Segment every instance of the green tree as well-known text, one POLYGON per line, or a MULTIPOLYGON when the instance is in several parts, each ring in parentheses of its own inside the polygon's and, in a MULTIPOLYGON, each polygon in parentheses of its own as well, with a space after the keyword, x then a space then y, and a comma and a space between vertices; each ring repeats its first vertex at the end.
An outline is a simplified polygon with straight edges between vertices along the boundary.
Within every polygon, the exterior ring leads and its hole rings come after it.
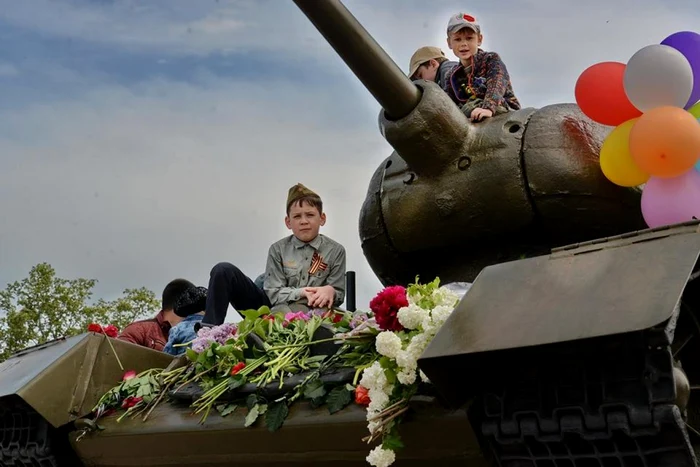
POLYGON ((113 301, 98 300, 94 303, 90 303, 97 280, 80 278, 76 279, 66 279, 57 277, 54 269, 49 263, 40 263, 32 268, 28 277, 10 284, 0 292, 0 328, 0 362, 19 350, 55 339, 72 336, 86 331, 88 323, 115 324, 120 330, 131 322, 151 315, 160 308, 160 303, 153 292, 145 288, 133 289, 126 289, 122 296, 113 301))

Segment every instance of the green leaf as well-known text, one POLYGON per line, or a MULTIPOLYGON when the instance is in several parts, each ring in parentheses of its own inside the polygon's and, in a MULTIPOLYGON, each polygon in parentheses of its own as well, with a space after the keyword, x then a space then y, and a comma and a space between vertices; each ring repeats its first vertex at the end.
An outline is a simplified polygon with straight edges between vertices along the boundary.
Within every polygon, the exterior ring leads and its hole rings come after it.
POLYGON ((258 399, 256 394, 250 394, 246 399, 246 405, 249 410, 251 410, 254 406, 258 404, 258 399))
POLYGON ((397 378, 396 374, 394 370, 390 368, 387 368, 383 370, 389 384, 395 384, 397 380, 397 378))
POLYGON ((338 386, 331 391, 326 399, 328 406, 329 412, 332 414, 337 412, 341 410, 347 406, 352 400, 352 392, 347 390, 346 386, 338 386))
POLYGON ((321 396, 322 397, 315 398, 310 400, 310 405, 312 409, 315 409, 321 406, 325 403, 325 397, 321 396))
POLYGON ((270 405, 265 417, 265 422, 267 427, 269 431, 273 432, 278 430, 283 424, 285 420, 288 415, 289 411, 286 401, 279 401, 281 402, 276 402, 270 405))
POLYGON ((384 435, 382 443, 382 447, 385 449, 389 449, 395 451, 403 448, 404 446, 400 437, 396 429, 393 429, 389 431, 389 433, 384 435))
POLYGON ((324 386, 322 381, 320 379, 316 379, 309 382, 306 386, 304 390, 304 397, 308 399, 312 399, 324 396, 327 392, 324 386))
POLYGON ((243 375, 238 374, 228 378, 228 389, 230 390, 234 390, 242 386, 246 383, 247 379, 244 375, 243 375))
POLYGON ((217 411, 219 412, 222 417, 226 417, 228 415, 232 413, 237 409, 237 405, 235 404, 221 404, 216 407, 217 411))
POLYGON ((260 414, 259 413, 259 406, 256 404, 251 408, 246 416, 244 426, 246 427, 250 427, 256 421, 260 414))
POLYGON ((199 355, 199 354, 190 348, 187 348, 186 351, 186 355, 188 359, 192 362, 197 362, 199 355))

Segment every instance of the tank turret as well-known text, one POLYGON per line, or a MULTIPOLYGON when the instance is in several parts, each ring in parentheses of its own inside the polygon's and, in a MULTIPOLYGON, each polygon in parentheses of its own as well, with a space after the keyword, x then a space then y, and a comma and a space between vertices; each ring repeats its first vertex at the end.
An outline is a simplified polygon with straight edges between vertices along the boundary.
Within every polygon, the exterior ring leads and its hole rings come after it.
POLYGON ((360 214, 359 230, 363 251, 370 265, 383 284, 408 284, 418 275, 424 278, 439 276, 443 281, 471 281, 486 265, 546 253, 553 247, 643 229, 645 225, 639 207, 641 191, 617 186, 608 181, 600 170, 598 154, 603 141, 611 128, 597 124, 586 117, 575 104, 556 104, 539 109, 527 108, 494 117, 478 123, 471 123, 436 83, 419 80, 412 82, 339 0, 295 0, 296 4, 316 27, 382 107, 379 117, 379 130, 395 151, 376 168, 360 214))

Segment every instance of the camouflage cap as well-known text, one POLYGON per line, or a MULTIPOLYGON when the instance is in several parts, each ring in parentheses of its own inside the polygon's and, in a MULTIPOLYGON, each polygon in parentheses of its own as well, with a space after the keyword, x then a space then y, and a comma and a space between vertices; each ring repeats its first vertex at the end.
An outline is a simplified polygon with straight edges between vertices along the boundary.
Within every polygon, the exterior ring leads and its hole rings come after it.
POLYGON ((287 209, 296 201, 304 197, 309 196, 313 196, 318 197, 318 195, 314 192, 302 184, 298 183, 290 188, 288 194, 287 203, 286 205, 287 209))

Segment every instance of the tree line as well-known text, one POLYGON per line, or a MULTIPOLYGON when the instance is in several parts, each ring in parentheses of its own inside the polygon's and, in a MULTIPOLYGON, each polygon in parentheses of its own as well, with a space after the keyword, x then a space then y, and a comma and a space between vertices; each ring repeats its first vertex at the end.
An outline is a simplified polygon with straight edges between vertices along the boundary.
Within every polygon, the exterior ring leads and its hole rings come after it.
POLYGON ((17 351, 52 340, 84 333, 90 323, 115 324, 120 330, 133 321, 154 315, 160 308, 160 301, 154 292, 146 288, 128 289, 123 291, 122 296, 112 301, 101 299, 92 302, 93 290, 98 280, 85 278, 67 279, 58 277, 53 267, 47 263, 40 263, 33 267, 26 278, 9 284, 0 293, 0 362, 4 360, 17 351))

